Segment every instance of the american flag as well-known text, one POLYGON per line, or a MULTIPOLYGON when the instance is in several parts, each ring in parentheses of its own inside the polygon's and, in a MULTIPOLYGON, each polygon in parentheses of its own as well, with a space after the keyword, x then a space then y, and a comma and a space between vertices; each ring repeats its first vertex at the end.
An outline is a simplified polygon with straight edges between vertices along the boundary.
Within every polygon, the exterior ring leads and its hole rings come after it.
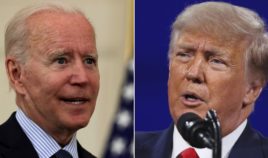
POLYGON ((134 92, 133 81, 133 61, 132 61, 128 64, 126 76, 122 89, 121 93, 120 104, 116 113, 113 126, 111 132, 105 151, 103 155, 104 158, 132 158, 134 153, 133 134, 134 136, 133 129, 134 122, 133 117, 133 110, 134 106, 133 105, 134 92))

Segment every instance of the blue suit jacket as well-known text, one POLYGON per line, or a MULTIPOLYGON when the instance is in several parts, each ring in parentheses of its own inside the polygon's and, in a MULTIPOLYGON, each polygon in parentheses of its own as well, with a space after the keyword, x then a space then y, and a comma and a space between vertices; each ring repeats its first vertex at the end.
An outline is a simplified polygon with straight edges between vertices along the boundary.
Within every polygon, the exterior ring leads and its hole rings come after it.
MULTIPOLYGON (((171 157, 172 152, 173 136, 173 132, 174 124, 167 129, 163 131, 157 132, 136 132, 135 143, 135 152, 136 158, 167 158, 171 157)), ((268 158, 268 139, 264 137, 257 131, 252 128, 248 123, 245 129, 233 147, 230 153, 229 158, 268 158)))
MULTIPOLYGON (((11 117, 5 123, 0 126, 0 158, 38 158, 38 155, 27 136, 25 134, 15 118, 15 113, 13 113, 11 117)), ((78 142, 78 150, 79 158, 95 158, 95 156, 94 156, 81 147, 81 146, 78 142)))

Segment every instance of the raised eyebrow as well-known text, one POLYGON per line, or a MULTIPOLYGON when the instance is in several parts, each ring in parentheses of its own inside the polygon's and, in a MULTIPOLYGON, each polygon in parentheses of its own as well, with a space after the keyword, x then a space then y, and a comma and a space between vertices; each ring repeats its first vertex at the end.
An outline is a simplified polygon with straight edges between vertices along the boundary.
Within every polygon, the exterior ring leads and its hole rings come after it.
POLYGON ((96 53, 88 53, 84 56, 87 57, 92 57, 96 59, 98 59, 98 54, 96 53))
POLYGON ((214 48, 212 47, 205 50, 205 51, 208 56, 214 55, 221 56, 228 54, 226 51, 222 50, 219 48, 214 48))
MULTIPOLYGON (((226 51, 219 49, 221 48, 213 47, 209 47, 208 49, 207 47, 205 51, 210 53, 212 54, 219 55, 223 55, 227 53, 226 51)), ((185 42, 183 43, 179 43, 177 46, 178 48, 192 50, 196 50, 197 48, 197 46, 193 44, 185 42)))
POLYGON ((177 48, 183 49, 194 50, 196 49, 194 45, 189 43, 179 43, 177 46, 177 48))
POLYGON ((58 57, 65 56, 70 56, 71 54, 65 50, 57 50, 50 52, 48 55, 49 59, 54 59, 58 57))

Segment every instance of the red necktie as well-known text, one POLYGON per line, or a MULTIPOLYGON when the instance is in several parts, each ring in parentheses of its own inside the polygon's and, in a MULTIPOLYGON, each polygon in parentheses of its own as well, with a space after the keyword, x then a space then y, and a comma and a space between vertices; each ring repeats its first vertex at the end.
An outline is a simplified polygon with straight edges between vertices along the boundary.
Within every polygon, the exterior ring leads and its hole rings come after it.
POLYGON ((180 153, 177 157, 178 158, 199 158, 199 157, 196 152, 193 148, 188 148, 186 149, 180 153))

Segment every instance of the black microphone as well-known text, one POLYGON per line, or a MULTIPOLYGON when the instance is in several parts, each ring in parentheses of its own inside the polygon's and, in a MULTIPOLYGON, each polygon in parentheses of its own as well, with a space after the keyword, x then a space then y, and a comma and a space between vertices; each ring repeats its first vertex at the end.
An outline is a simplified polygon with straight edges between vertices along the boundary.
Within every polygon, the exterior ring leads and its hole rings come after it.
POLYGON ((204 148, 206 147, 211 149, 214 147, 213 130, 211 127, 210 123, 198 116, 197 114, 189 112, 184 114, 178 119, 177 124, 176 126, 182 137, 192 146, 198 148, 204 148))

